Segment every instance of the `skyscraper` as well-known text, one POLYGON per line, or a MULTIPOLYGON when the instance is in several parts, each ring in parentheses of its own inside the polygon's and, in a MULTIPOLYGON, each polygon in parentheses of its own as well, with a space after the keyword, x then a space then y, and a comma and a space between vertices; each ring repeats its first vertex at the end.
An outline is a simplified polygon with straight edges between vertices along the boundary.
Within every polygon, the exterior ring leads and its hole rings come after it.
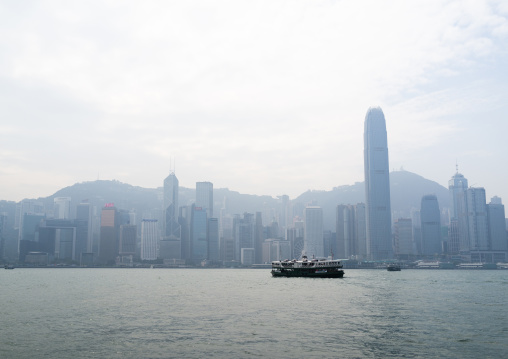
POLYGON ((459 173, 457 168, 455 175, 449 180, 450 208, 450 223, 448 237, 448 254, 455 255, 459 254, 459 252, 467 252, 469 247, 469 235, 466 197, 466 193, 468 186, 468 180, 463 175, 459 173))
POLYGON ((103 207, 101 215, 100 237, 99 256, 99 262, 102 264, 106 264, 110 265, 115 263, 118 252, 118 226, 119 228, 118 212, 113 203, 108 203, 103 207))
POLYGON ((460 213, 460 208, 463 207, 460 203, 463 198, 464 193, 468 187, 468 181, 463 175, 459 173, 457 168, 457 171, 453 177, 449 181, 449 190, 451 203, 450 214, 450 220, 458 220, 460 213))
POLYGON ((321 207, 313 206, 308 206, 305 210, 305 219, 304 236, 304 250, 306 255, 310 257, 314 256, 317 257, 324 257, 323 229, 323 213, 321 207))
POLYGON ((424 256, 431 256, 442 253, 441 240, 441 234, 440 211, 436 195, 426 195, 422 197, 420 214, 421 218, 421 254, 424 256))
POLYGON ((157 259, 157 245, 159 237, 159 232, 157 224, 157 219, 143 219, 141 223, 141 260, 153 260, 157 259))
POLYGON ((179 193, 179 182, 174 172, 171 172, 168 177, 164 181, 164 235, 160 242, 159 251, 159 257, 163 259, 180 259, 182 254, 181 235, 181 226, 179 222, 178 191, 179 193))
POLYGON ((207 234, 208 244, 208 256, 207 258, 211 261, 219 261, 219 223, 217 218, 208 218, 207 234))
POLYGON ((467 207, 469 231, 469 251, 489 251, 490 249, 489 243, 488 226, 486 195, 484 188, 476 188, 472 187, 467 190, 467 207))
POLYGON ((195 264, 199 264, 202 260, 207 259, 208 253, 207 230, 207 217, 206 210, 200 207, 194 205, 192 206, 191 215, 190 237, 191 239, 191 261, 195 264))
POLYGON ((365 117, 364 130, 364 159, 365 181, 366 209, 367 235, 367 253, 369 258, 375 260, 393 258, 391 223, 390 187, 389 182, 389 169, 386 126, 385 117, 380 107, 375 108, 369 108, 365 117))
POLYGON ((502 251, 506 252, 508 249, 508 244, 506 228, 505 217, 505 209, 500 197, 493 197, 490 202, 487 206, 488 210, 489 226, 489 233, 491 249, 494 251, 502 251))
POLYGON ((80 258, 81 253, 87 252, 92 253, 92 244, 93 237, 92 228, 91 207, 89 202, 83 202, 78 204, 76 208, 76 220, 79 224, 80 231, 77 234, 77 248, 79 252, 76 258, 80 258))
POLYGON ((398 259, 408 259, 415 254, 413 238, 413 229, 412 220, 409 218, 400 218, 395 221, 394 226, 394 252, 398 259))
POLYGON ((196 182, 196 199, 195 203, 196 207, 199 207, 206 210, 208 218, 213 218, 213 184, 210 182, 196 182))
POLYGON ((174 172, 171 172, 168 177, 164 181, 164 239, 169 239, 180 240, 181 236, 180 229, 180 225, 178 221, 179 212, 178 203, 179 182, 174 172))

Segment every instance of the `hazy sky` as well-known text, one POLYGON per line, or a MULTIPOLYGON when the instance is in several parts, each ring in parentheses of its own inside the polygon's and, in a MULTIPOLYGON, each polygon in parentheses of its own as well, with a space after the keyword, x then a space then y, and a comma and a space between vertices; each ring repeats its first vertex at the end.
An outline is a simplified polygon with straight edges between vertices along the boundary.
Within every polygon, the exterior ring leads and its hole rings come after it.
POLYGON ((382 106, 387 122, 390 168, 409 170, 444 185, 455 172, 455 163, 473 186, 485 187, 488 198, 498 194, 508 204, 508 1, 237 1, 4 1, 0 3, 0 199, 17 200, 50 195, 59 189, 80 182, 108 178, 144 187, 159 187, 170 171, 170 158, 176 158, 176 173, 181 186, 194 187, 196 181, 212 181, 216 189, 226 187, 243 193, 296 196, 309 189, 326 190, 363 180, 363 121, 369 106, 382 106))

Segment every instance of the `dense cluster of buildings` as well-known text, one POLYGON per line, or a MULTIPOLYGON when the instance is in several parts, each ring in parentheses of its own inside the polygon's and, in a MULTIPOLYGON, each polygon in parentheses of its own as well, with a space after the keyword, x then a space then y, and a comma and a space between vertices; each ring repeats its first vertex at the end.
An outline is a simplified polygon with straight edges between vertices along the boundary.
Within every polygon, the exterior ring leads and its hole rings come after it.
POLYGON ((100 208, 84 200, 71 209, 71 197, 55 197, 52 209, 47 210, 38 200, 24 200, 17 204, 13 227, 17 236, 16 247, 7 254, 4 237, 8 222, 6 214, 0 213, 1 256, 4 260, 33 265, 59 264, 132 266, 138 263, 152 263, 169 266, 226 266, 262 264, 281 259, 297 258, 303 255, 369 261, 425 259, 496 263, 508 261, 508 240, 504 206, 500 198, 495 197, 487 204, 484 188, 469 187, 467 179, 457 171, 449 182, 450 208, 440 208, 437 197, 431 193, 422 197, 420 208, 412 209, 410 216, 402 217, 394 215, 391 210, 387 137, 385 118, 381 108, 370 108, 366 114, 364 137, 365 203, 349 204, 336 204, 335 231, 323 229, 323 209, 314 203, 303 205, 292 203, 288 196, 280 196, 277 207, 260 212, 239 214, 229 213, 226 199, 214 200, 213 184, 209 182, 197 182, 192 203, 179 204, 179 182, 173 170, 164 181, 160 208, 141 218, 135 211, 117 208, 114 203, 106 203, 100 208))

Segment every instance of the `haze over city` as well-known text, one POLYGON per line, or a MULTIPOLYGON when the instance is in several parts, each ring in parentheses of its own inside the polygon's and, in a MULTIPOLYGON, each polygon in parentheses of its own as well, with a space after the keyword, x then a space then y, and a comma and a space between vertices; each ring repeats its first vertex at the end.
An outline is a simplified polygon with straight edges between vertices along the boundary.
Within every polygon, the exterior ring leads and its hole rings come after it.
POLYGON ((212 181, 217 189, 227 187, 241 193, 297 196, 308 189, 323 190, 364 180, 363 155, 363 124, 368 107, 381 106, 386 117, 390 168, 404 168, 446 186, 457 165, 472 186, 486 187, 488 198, 497 195, 508 201, 508 169, 505 164, 508 103, 507 66, 508 4, 500 1, 416 1, 354 1, 281 1, 149 2, 46 2, 4 2, 0 4, 0 96, 0 199, 16 201, 48 195, 77 182, 109 178, 144 187, 160 187, 173 162, 181 186, 192 188, 197 181, 212 181))

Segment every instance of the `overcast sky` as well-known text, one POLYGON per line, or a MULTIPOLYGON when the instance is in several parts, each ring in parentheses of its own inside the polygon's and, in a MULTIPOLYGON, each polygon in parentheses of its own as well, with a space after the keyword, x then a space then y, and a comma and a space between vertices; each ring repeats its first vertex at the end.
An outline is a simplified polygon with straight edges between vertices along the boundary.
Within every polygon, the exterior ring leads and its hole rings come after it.
POLYGON ((508 1, 273 1, 4 1, 0 2, 0 199, 15 200, 51 195, 59 189, 77 182, 112 179, 143 187, 159 187, 168 174, 172 157, 181 186, 194 187, 196 181, 212 181, 215 188, 228 188, 242 193, 297 196, 308 189, 326 190, 364 180, 363 163, 363 122, 369 106, 381 106, 387 121, 390 169, 403 168, 446 186, 455 171, 456 161, 471 186, 485 187, 488 198, 498 194, 508 204, 508 1))

